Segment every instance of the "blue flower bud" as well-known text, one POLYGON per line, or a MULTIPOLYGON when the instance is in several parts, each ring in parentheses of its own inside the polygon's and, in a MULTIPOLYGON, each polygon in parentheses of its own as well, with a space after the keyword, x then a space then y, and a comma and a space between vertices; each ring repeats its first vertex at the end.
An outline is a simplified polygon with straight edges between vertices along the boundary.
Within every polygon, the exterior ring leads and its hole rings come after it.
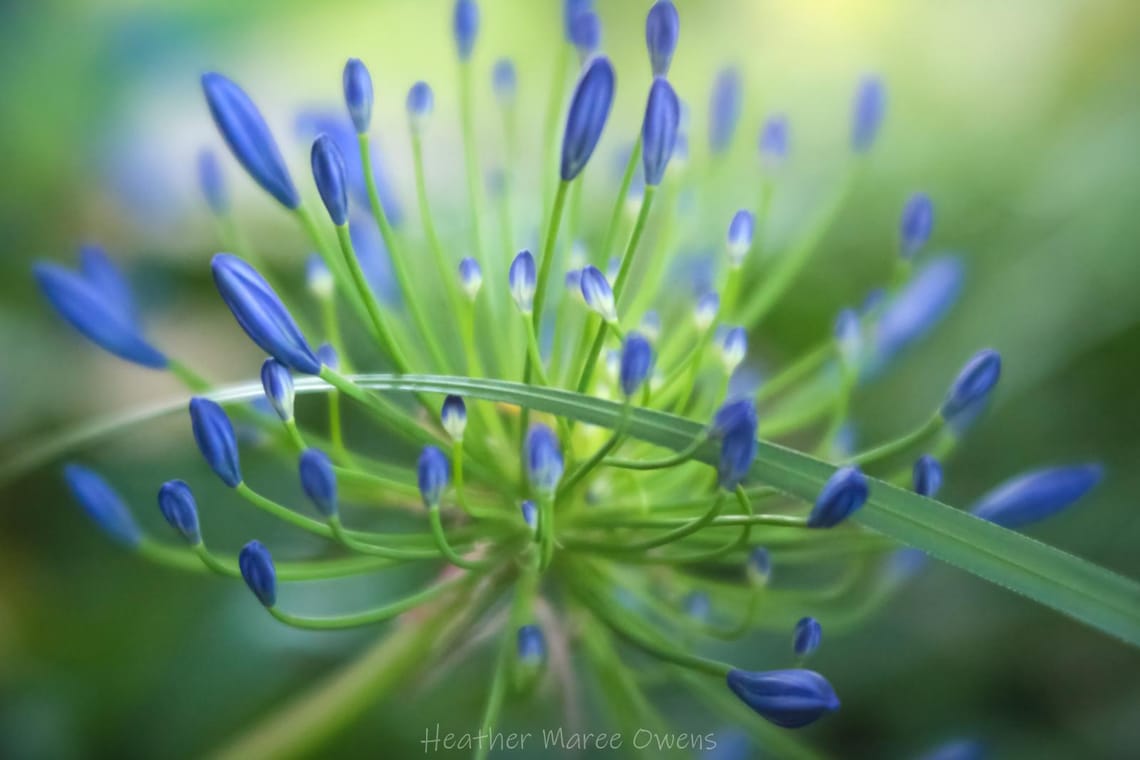
POLYGON ((536 266, 532 254, 527 250, 522 250, 512 262, 509 269, 509 284, 512 295, 518 308, 525 314, 531 313, 533 306, 533 300, 536 287, 536 266))
POLYGON ((905 258, 912 258, 928 241, 931 235, 934 221, 934 214, 933 205, 929 197, 923 193, 915 193, 908 200, 903 210, 900 222, 899 232, 900 238, 900 253, 905 258))
POLYGON ((809 656, 817 650, 821 642, 822 630, 819 622, 811 617, 803 617, 796 624, 793 637, 793 650, 796 655, 802 657, 809 656))
POLYGON ((948 422, 972 408, 984 402, 999 380, 1001 371, 1001 359, 999 353, 991 349, 986 349, 978 353, 967 362, 954 381, 941 408, 941 415, 948 422))
POLYGON ((316 350, 316 355, 322 365, 334 370, 339 370, 340 363, 338 354, 335 348, 330 343, 322 343, 316 350))
POLYGON ((103 532, 120 545, 129 548, 137 546, 141 539, 141 533, 129 510, 119 495, 102 477, 92 470, 75 464, 69 464, 64 469, 64 478, 73 496, 87 514, 103 532))
POLYGON ((278 147, 260 112, 242 89, 232 81, 220 74, 211 72, 202 76, 201 83, 214 121, 234 156, 252 178, 267 192, 288 209, 297 209, 300 204, 300 197, 292 181, 278 147))
POLYGON ((710 98, 709 111, 709 144, 710 152, 715 155, 724 151, 730 146, 741 113, 742 91, 742 81, 738 70, 732 67, 721 70, 717 75, 710 98))
POLYGON ((348 206, 348 198, 345 163, 340 151, 333 140, 328 135, 322 134, 313 142, 311 153, 311 167, 317 189, 331 219, 335 225, 340 226, 347 224, 348 206))
POLYGON ((298 463, 298 471, 303 491, 321 514, 326 517, 336 516, 338 509, 337 479, 332 461, 323 451, 314 448, 310 448, 301 453, 298 463))
POLYGON ((686 614, 690 617, 699 622, 707 622, 711 613, 711 602, 707 593, 698 590, 690 593, 686 596, 683 602, 683 606, 686 614))
POLYGON ((984 745, 976 740, 960 738, 948 741, 923 754, 918 760, 986 760, 988 754, 984 745))
POLYGON ((931 261, 919 270, 895 297, 883 307, 874 329, 873 344, 873 363, 880 366, 930 331, 949 311, 961 292, 964 274, 961 262, 955 258, 942 258, 931 261))
POLYGON ((542 424, 533 424, 528 432, 525 449, 528 480, 532 488, 541 493, 548 495, 553 493, 562 477, 564 469, 564 463, 557 438, 550 428, 542 424))
POLYGON ((334 291, 335 282, 332 274, 319 254, 313 253, 307 257, 305 270, 306 286, 313 295, 323 300, 331 297, 334 291))
POLYGON ((615 87, 615 72, 607 56, 598 56, 590 61, 576 86, 569 108, 562 144, 560 176, 563 181, 574 180, 587 164, 601 136, 611 109, 615 87))
POLYGON ((580 286, 582 296, 588 306, 602 317, 607 323, 614 324, 617 320, 616 306, 613 292, 609 282, 604 274, 598 269, 592 265, 584 268, 581 272, 580 286))
POLYGON ((211 211, 216 215, 221 216, 227 213, 229 209, 229 199, 221 167, 216 155, 212 150, 204 149, 198 154, 197 167, 197 172, 199 187, 211 211))
POLYGON ((983 496, 970 510, 975 516, 1007 528, 1016 529, 1051 516, 1063 510, 1078 500, 1099 483, 1103 476, 1103 468, 1098 464, 1086 464, 1043 469, 1025 473, 1003 483, 983 496))
POLYGON ((434 109, 434 96, 431 88, 425 81, 417 81, 409 90, 406 101, 406 106, 410 127, 414 132, 421 133, 434 109))
POLYGON ((758 424, 756 407, 750 398, 739 398, 724 404, 717 410, 709 429, 709 436, 713 438, 721 438, 740 428, 755 430, 758 424))
POLYGON ((463 61, 469 60, 472 53, 479 26, 479 9, 474 0, 457 0, 454 8, 453 29, 459 58, 463 61))
POLYGON ((730 222, 727 235, 727 250, 730 267, 738 270, 743 264, 745 256, 751 248, 753 243, 755 227, 755 217, 751 212, 741 209, 736 212, 730 222))
POLYGON ((273 607, 276 602, 276 572, 272 557, 266 547, 258 541, 254 540, 246 544, 239 553, 238 563, 241 574, 248 587, 265 607, 273 607))
POLYGON ((33 266, 33 274, 42 293, 59 315, 86 338, 113 355, 145 367, 164 370, 169 362, 164 354, 147 342, 135 317, 126 282, 102 252, 98 248, 88 247, 82 251, 82 272, 74 272, 52 263, 38 262, 33 266))
POLYGON ((467 423, 467 412, 465 402, 461 397, 454 395, 448 395, 443 402, 441 409, 441 423, 448 435, 455 441, 462 441, 467 423))
POLYGON ((720 305, 720 300, 718 294, 712 290, 701 295, 696 304, 694 311, 694 323, 699 332, 704 332, 712 326, 716 319, 720 305))
POLYGON ((517 652, 519 660, 529 665, 537 665, 544 662, 546 655, 546 644, 541 628, 536 625, 526 625, 519 628, 517 634, 517 652))
POLYGON ((642 127, 643 151, 643 169, 645 185, 653 186, 659 185, 663 179, 666 169, 674 151, 680 118, 680 105, 674 89, 665 78, 658 77, 652 83, 648 99, 642 127))
POLYGON ((866 77, 859 84, 856 94, 853 107, 851 140, 853 150, 857 153, 864 153, 872 147, 880 127, 886 109, 886 95, 884 85, 878 77, 866 77))
POLYGON ((748 556, 747 567, 747 573, 751 582, 757 585, 767 585, 770 579, 771 573, 771 561, 769 551, 762 547, 754 547, 750 552, 748 556))
POLYGON ((660 336, 661 324, 659 313, 655 310, 649 310, 643 315, 640 324, 640 330, 651 343, 655 343, 660 336))
POLYGON ((459 264, 459 274, 460 286, 469 299, 473 301, 477 296, 481 288, 483 281, 482 271, 478 261, 471 257, 464 257, 459 264))
POLYGON ((520 506, 521 513, 525 523, 533 531, 537 530, 538 522, 538 509, 536 504, 531 500, 524 500, 520 506))
POLYGON ((652 369, 653 361, 653 351, 650 342, 643 336, 635 331, 630 331, 626 336, 622 348, 619 375, 621 388, 624 395, 628 397, 633 396, 647 379, 652 369))
POLYGON ((651 7, 646 19, 646 43, 654 76, 661 77, 667 76, 679 38, 679 16, 675 5, 669 0, 660 0, 651 7))
POLYGON ((836 470, 824 485, 807 520, 807 527, 812 528, 828 528, 839 524, 864 505, 869 495, 869 488, 865 477, 858 467, 848 466, 836 470))
POLYGON ((787 116, 781 114, 770 116, 763 124, 759 138, 759 151, 762 168, 771 172, 781 165, 786 158, 789 148, 789 132, 787 116))
POLYGON ((722 363, 727 373, 731 375, 743 361, 747 353, 747 333, 744 328, 738 326, 725 330, 720 343, 720 350, 722 363))
POLYGON ((568 291, 581 299, 582 294, 581 291, 582 273, 582 269, 571 269, 566 272, 564 279, 564 283, 568 291))
POLYGON ((214 472, 228 487, 235 487, 242 482, 237 438, 231 422, 222 407, 213 401, 200 397, 191 398, 189 406, 193 433, 197 445, 203 457, 214 472))
POLYGON ((755 417, 745 418, 733 427, 727 429, 721 439, 721 447, 718 465, 718 482, 721 488, 731 491, 735 489, 747 475, 757 452, 755 417))
POLYGON ((294 414, 294 402, 295 394, 293 378, 289 369, 275 359, 269 358, 263 364, 261 370, 261 380, 265 395, 276 414, 284 422, 292 421, 294 414))
POLYGON ((165 483, 160 487, 157 498, 160 511, 167 523, 173 528, 192 546, 201 543, 201 537, 196 502, 191 489, 187 483, 181 480, 172 480, 165 483))
POLYGON ((856 366, 861 353, 862 335, 860 322, 858 313, 853 309, 848 308, 841 311, 838 316, 834 328, 834 333, 841 359, 849 366, 856 366))
POLYGON ((822 676, 814 671, 799 669, 762 672, 751 672, 734 669, 727 675, 727 685, 739 699, 768 721, 785 728, 799 728, 810 724, 827 714, 839 710, 840 702, 830 683, 822 676))
POLYGON ((417 472, 418 486, 425 506, 430 509, 438 507, 443 493, 450 481, 450 463, 448 459, 440 449, 430 445, 424 447, 417 463, 417 472))
POLYGON ((916 460, 913 469, 913 489, 916 494, 930 498, 935 498, 941 486, 943 478, 942 468, 938 460, 929 455, 923 455, 916 460))
POLYGON ((515 66, 512 60, 505 58, 497 60, 494 65, 492 73, 493 90, 501 105, 506 106, 514 102, 517 90, 517 75, 515 66))
POLYGON ((364 63, 356 58, 350 58, 346 63, 343 73, 343 88, 346 105, 351 119, 358 134, 364 134, 369 130, 373 105, 373 86, 370 74, 364 63))
POLYGON ((601 42, 601 36, 602 32, 600 18, 593 11, 585 11, 577 15, 572 22, 570 30, 570 41, 578 51, 580 60, 584 62, 599 49, 601 42))
POLYGON ((574 21, 580 13, 590 12, 593 8, 593 0, 564 0, 563 12, 564 34, 567 41, 572 40, 572 29, 574 21))
POLYGON ((263 350, 294 371, 314 375, 320 372, 320 363, 281 300, 264 279, 248 264, 232 254, 220 253, 213 257, 211 264, 215 284, 224 301, 245 333, 263 350))

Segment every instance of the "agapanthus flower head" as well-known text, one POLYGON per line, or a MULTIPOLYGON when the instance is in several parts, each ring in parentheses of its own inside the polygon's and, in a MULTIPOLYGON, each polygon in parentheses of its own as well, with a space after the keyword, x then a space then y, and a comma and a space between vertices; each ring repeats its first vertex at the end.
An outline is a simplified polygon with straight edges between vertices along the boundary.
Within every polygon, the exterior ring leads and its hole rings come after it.
POLYGON ((1001 484, 981 497, 970 510, 975 516, 1006 528, 1017 529, 1054 515, 1075 503, 1099 483, 1103 476, 1103 468, 1097 463, 1041 469, 1022 474, 1001 484))
POLYGON ((409 123, 413 131, 422 132, 428 121, 434 109, 434 95, 430 85, 423 81, 417 81, 409 89, 406 100, 406 107, 409 123))
POLYGON ((560 174, 562 180, 567 182, 576 178, 588 162, 596 147, 611 111, 615 88, 615 72, 609 59, 599 54, 588 62, 574 91, 569 108, 563 137, 560 174))
POLYGON ((277 589, 276 569, 271 554, 261 542, 254 540, 246 544, 239 553, 238 563, 240 572, 244 581, 264 607, 272 607, 276 605, 277 589))
POLYGON ((769 551, 766 548, 757 546, 752 548, 749 552, 747 562, 747 572, 749 579, 754 585, 763 586, 768 584, 771 576, 771 559, 769 551))
POLYGON ((348 215, 348 190, 344 158, 334 141, 327 134, 322 134, 314 141, 311 151, 311 164, 314 180, 323 203, 333 223, 339 226, 347 224, 348 215))
POLYGON ((459 58, 464 62, 471 57, 479 28, 479 9, 475 0, 456 0, 453 17, 453 31, 459 58))
POLYGON ((789 150, 789 126, 787 117, 783 114, 776 114, 765 120, 761 128, 758 143, 761 165, 765 170, 770 172, 782 165, 786 158, 789 150))
POLYGON ((224 484, 232 488, 238 486, 242 481, 237 437, 230 419, 222 407, 212 400, 200 397, 196 397, 190 400, 189 409, 193 435, 199 450, 206 462, 224 484))
POLYGON ((727 327, 721 337, 719 348, 723 365, 727 374, 732 374, 744 360, 747 354, 748 344, 747 332, 742 326, 727 327))
POLYGON ((124 547, 133 548, 140 542, 142 535, 129 510, 118 493, 96 472, 88 468, 74 464, 69 464, 64 469, 64 477, 71 494, 95 524, 114 541, 124 547))
POLYGON ((321 515, 328 517, 336 515, 338 510, 338 497, 337 478, 332 461, 326 453, 316 448, 308 448, 300 454, 298 461, 298 471, 302 489, 321 515))
POLYGON ((190 487, 184 480, 169 480, 160 487, 157 498, 159 508, 164 520, 192 546, 201 543, 201 538, 196 500, 190 487))
POLYGON ((700 333, 709 329, 715 322, 720 306, 720 299, 718 294, 714 291, 709 291, 698 297, 694 310, 694 323, 700 333))
POLYGON ((525 449, 526 470, 529 483, 536 492, 548 495, 553 493, 562 477, 564 468, 563 458, 557 437, 549 427, 539 422, 531 426, 527 435, 525 449))
POLYGON ((273 409, 283 422, 293 420, 295 393, 294 384, 291 372, 287 367, 275 359, 270 358, 263 363, 260 375, 265 395, 273 409))
POLYGON ((645 184, 651 186, 659 185, 663 180, 667 166, 674 152, 680 118, 680 105, 675 92, 667 80, 661 77, 656 77, 651 86, 642 127, 643 149, 643 172, 645 184))
POLYGON ((343 73, 343 88, 345 101, 349 115, 358 134, 365 134, 369 129, 371 120, 374 96, 372 80, 368 69, 360 59, 350 58, 346 63, 343 73))
POLYGON ((935 498, 942 485, 943 474, 941 465, 937 459, 928 454, 918 458, 913 466, 912 479, 913 489, 917 494, 931 498, 935 498))
POLYGON ((799 728, 810 724, 830 713, 837 711, 840 705, 839 699, 831 685, 824 677, 814 671, 798 669, 761 672, 751 672, 734 669, 727 676, 727 685, 738 698, 760 715, 774 724, 786 728, 799 728))
POLYGON ((966 413, 972 408, 984 403, 1000 378, 1001 368, 1001 356, 996 350, 986 349, 974 355, 961 370, 951 386, 939 412, 946 421, 951 422, 957 417, 966 413))
POLYGON ((238 323, 252 340, 267 353, 295 371, 307 374, 319 374, 321 365, 317 358, 278 295, 250 265, 232 254, 222 253, 213 256, 211 266, 216 287, 238 323))
POLYGON ((535 261, 533 255, 527 250, 523 250, 515 257, 510 266, 508 275, 511 294, 520 311, 526 314, 532 313, 537 274, 535 261))
POLYGON ((276 142, 257 107, 237 84, 220 74, 212 72, 202 75, 201 84, 210 110, 216 125, 234 156, 252 178, 268 193, 288 209, 297 209, 301 201, 276 142))
POLYGON ((444 400, 441 409, 441 424, 450 437, 455 441, 462 441, 467 423, 467 411, 465 401, 458 395, 448 395, 444 400))
POLYGON ((669 0, 658 0, 650 9, 646 21, 646 43, 654 76, 662 77, 667 76, 679 38, 679 15, 675 5, 669 0))
POLYGON ((586 267, 581 271, 580 280, 581 294, 586 304, 607 322, 612 324, 617 322, 617 315, 614 294, 607 277, 597 268, 591 265, 586 267))
POLYGON ((229 212, 229 197, 223 173, 216 153, 209 149, 204 149, 199 152, 197 160, 197 174, 199 187, 212 213, 218 216, 222 216, 229 212))
POLYGON ((820 645, 822 637, 822 628, 819 622, 813 617, 803 617, 796 623, 793 634, 793 652, 800 657, 806 657, 814 653, 820 645))
POLYGON ((73 271, 52 263, 38 262, 33 269, 34 276, 44 296, 63 319, 92 342, 115 356, 145 367, 160 369, 168 367, 168 357, 147 341, 135 314, 130 292, 125 280, 102 251, 92 246, 82 251, 81 271, 73 271))
POLYGON ((912 195, 905 205, 900 220, 899 234, 900 248, 900 254, 905 258, 912 258, 928 241, 932 232, 934 220, 934 210, 932 202, 928 195, 920 192, 912 195))
POLYGON ((306 258, 305 278, 306 286, 311 294, 322 300, 330 298, 333 294, 335 289, 335 281, 332 274, 319 254, 313 253, 306 258))
POLYGON ((839 524, 864 505, 869 495, 869 488, 866 478, 860 469, 854 466, 846 466, 836 470, 822 489, 808 518, 807 525, 812 528, 829 528, 839 524))
POLYGON ((504 106, 513 104, 517 91, 517 77, 516 68, 512 60, 503 58, 496 61, 492 73, 492 83, 495 94, 500 104, 504 106))
POLYGON ((736 212, 730 221, 727 234, 727 250, 729 263, 732 268, 738 269, 743 265, 745 256, 752 247, 755 228, 755 217, 749 210, 741 209, 736 212))
POLYGON ((878 134, 886 109, 886 94, 885 87, 881 79, 875 76, 866 76, 858 84, 853 105, 851 141, 853 150, 857 153, 865 153, 872 147, 878 134))
POLYGON ((430 509, 438 508, 442 495, 450 482, 451 472, 450 462, 445 454, 437 447, 428 445, 423 448, 417 463, 417 482, 424 505, 430 509))
POLYGON ((653 350, 649 341, 642 335, 635 331, 630 331, 625 338, 621 352, 619 378, 622 392, 626 397, 632 397, 646 381, 652 371, 653 361, 653 350))
POLYGON ((742 82, 739 70, 733 66, 720 70, 715 79, 709 102, 709 124, 708 131, 710 152, 716 154, 724 152, 731 143, 741 114, 742 104, 742 82))
POLYGON ((584 62, 600 48, 602 31, 601 21, 598 15, 592 11, 587 10, 577 14, 571 23, 570 32, 570 40, 578 52, 580 59, 584 62))

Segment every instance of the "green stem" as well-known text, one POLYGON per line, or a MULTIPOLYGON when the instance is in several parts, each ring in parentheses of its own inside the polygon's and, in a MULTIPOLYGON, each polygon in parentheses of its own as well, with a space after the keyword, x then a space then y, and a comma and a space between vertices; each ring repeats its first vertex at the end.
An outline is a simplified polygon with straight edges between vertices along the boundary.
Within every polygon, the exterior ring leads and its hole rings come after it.
POLYGON ((433 537, 439 550, 451 564, 469 570, 482 569, 488 567, 489 561, 480 562, 468 560, 457 553, 449 543, 443 528, 438 505, 429 508, 429 520, 433 537))
POLYGON ((622 216, 635 172, 641 160, 642 148, 642 135, 640 129, 623 174, 617 197, 612 211, 597 261, 600 266, 604 266, 609 256, 620 225, 622 216))
POLYGON ((942 428, 944 421, 940 414, 936 413, 922 425, 905 435, 874 448, 859 453, 851 458, 850 463, 864 466, 885 459, 908 450, 929 436, 937 432, 942 428))
POLYGON ((410 366, 407 359, 395 341, 381 313, 381 308, 355 255, 347 224, 336 225, 337 236, 345 262, 356 288, 358 294, 364 305, 379 343, 388 353, 398 371, 405 374, 410 372, 410 366))
POLYGON ((471 577, 461 576, 432 586, 408 597, 371 609, 343 615, 323 617, 309 617, 286 612, 274 606, 266 608, 274 618, 292 627, 311 630, 333 630, 351 628, 385 622, 432 600, 453 589, 471 583, 471 577))

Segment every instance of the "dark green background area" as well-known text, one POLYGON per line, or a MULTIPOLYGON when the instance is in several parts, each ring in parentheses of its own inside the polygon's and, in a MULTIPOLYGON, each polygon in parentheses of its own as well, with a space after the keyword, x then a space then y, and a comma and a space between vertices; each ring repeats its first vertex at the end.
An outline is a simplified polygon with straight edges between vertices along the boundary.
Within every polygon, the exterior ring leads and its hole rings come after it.
MULTIPOLYGON (((978 347, 1001 349, 1006 368, 995 405, 947 468, 946 502, 963 506, 1008 475, 1043 464, 1098 460, 1107 466, 1106 482, 1076 509, 1032 530, 1033 536, 1133 577, 1140 576, 1140 435, 1140 350, 1140 6, 1130 0, 899 2, 679 0, 683 32, 672 78, 692 110, 694 153, 702 156, 707 90, 717 69, 732 62, 744 71, 746 105, 732 158, 748 167, 762 116, 784 110, 792 125, 791 189, 774 206, 774 235, 785 242, 822 201, 842 162, 850 90, 863 72, 880 71, 889 87, 889 114, 868 175, 793 293, 751 338, 756 352, 776 364, 827 333, 837 308, 857 301, 890 272, 897 214, 909 193, 925 189, 937 204, 934 249, 961 252, 969 271, 965 295, 948 321, 858 396, 856 414, 865 441, 907 430, 938 401, 952 372, 978 347)), ((412 0, 140 3, 122 0, 0 3, 0 461, 55 429, 180 392, 172 379, 116 361, 83 343, 46 310, 29 278, 34 258, 70 261, 79 242, 103 242, 132 275, 157 342, 227 380, 253 378, 261 356, 236 330, 211 287, 207 263, 218 242, 194 186, 194 155, 203 144, 218 147, 196 80, 208 68, 230 73, 253 93, 281 138, 302 192, 312 195, 304 144, 290 130, 292 109, 313 104, 338 107, 340 67, 349 55, 364 57, 377 81, 377 130, 406 208, 413 206, 402 97, 414 79, 431 81, 438 103, 428 163, 441 214, 463 201, 449 2, 412 0)), ((66 499, 55 462, 0 487, 0 757, 189 756, 210 749, 368 644, 377 631, 322 635, 280 629, 238 584, 153 568, 110 546, 66 499)), ((934 565, 858 631, 827 632, 815 666, 837 686, 844 709, 802 735, 835 756, 907 757, 953 735, 977 736, 1002 757, 1128 757, 1140 750, 1140 657, 1126 646, 952 568, 934 565)), ((191 479, 220 548, 235 551, 247 538, 285 535, 231 498, 194 455, 187 422, 179 415, 78 453, 120 484, 144 523, 162 534, 152 492, 167 477, 191 479)), ((371 710, 333 748, 346 755, 416 756, 430 715, 460 731, 476 722, 486 688, 488 653, 480 651, 442 682, 409 689, 371 710)), ((485 75, 501 53, 518 61, 526 154, 535 154, 560 11, 555 0, 485 0, 475 64, 485 75)), ((589 174, 601 218, 616 192, 610 158, 635 131, 648 74, 642 26, 648 0, 602 0, 603 45, 620 71, 614 119, 589 174)), ((305 247, 288 220, 228 164, 244 226, 283 270, 299 273, 305 247)), ((722 731, 719 717, 695 711, 671 689, 658 695, 680 728, 722 731)), ((786 665, 786 638, 762 635, 743 649, 750 661, 786 665)), ((514 706, 508 726, 548 725, 559 719, 539 706, 514 706)), ((481 85, 481 145, 498 146, 488 86, 481 85)), ((250 481, 285 480, 277 466, 252 454, 247 463, 250 481)), ((347 606, 383 593, 372 579, 337 591, 347 606)), ((725 219, 755 192, 727 189, 725 219)), ((587 701, 587 725, 606 729, 587 701)))

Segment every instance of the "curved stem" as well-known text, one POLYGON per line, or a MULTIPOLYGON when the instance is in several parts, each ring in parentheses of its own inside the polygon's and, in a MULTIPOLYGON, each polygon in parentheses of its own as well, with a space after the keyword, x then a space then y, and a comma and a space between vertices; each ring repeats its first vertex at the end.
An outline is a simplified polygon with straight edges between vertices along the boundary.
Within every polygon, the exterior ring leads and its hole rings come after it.
POLYGON ((274 606, 266 608, 274 618, 292 627, 313 630, 345 629, 384 622, 400 615, 407 611, 426 603, 451 590, 471 582, 471 578, 466 575, 439 583, 408 597, 371 609, 343 615, 323 617, 309 617, 286 612, 274 606))

